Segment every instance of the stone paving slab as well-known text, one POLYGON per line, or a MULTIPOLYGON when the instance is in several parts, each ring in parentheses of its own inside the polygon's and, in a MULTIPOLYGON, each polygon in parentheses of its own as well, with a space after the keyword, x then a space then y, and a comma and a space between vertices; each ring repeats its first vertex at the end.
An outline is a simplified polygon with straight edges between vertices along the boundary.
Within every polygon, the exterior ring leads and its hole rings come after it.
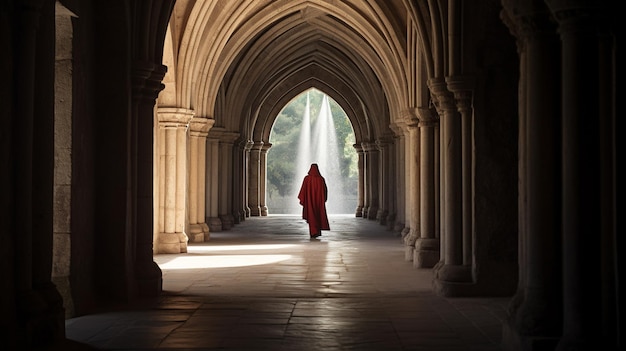
POLYGON ((431 293, 432 270, 418 269, 404 259, 404 248, 398 235, 374 221, 347 215, 330 216, 331 230, 315 240, 309 238, 307 224, 297 216, 283 215, 251 217, 228 231, 211 233, 210 241, 203 243, 190 243, 187 254, 156 255, 155 260, 163 271, 163 294, 156 303, 135 308, 74 318, 66 322, 67 338, 103 350, 364 350, 494 351, 500 350, 501 329, 509 298, 444 298, 431 293))

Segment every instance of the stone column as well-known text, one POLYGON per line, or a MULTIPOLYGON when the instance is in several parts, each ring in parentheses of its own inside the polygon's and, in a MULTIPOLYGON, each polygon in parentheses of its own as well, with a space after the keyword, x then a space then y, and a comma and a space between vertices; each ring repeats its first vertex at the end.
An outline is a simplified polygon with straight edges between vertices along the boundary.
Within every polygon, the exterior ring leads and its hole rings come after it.
POLYGON ((255 143, 249 140, 248 140, 245 146, 244 156, 243 177, 244 175, 243 192, 244 197, 243 199, 245 207, 244 208, 245 214, 244 218, 251 217, 251 210, 249 205, 250 201, 250 166, 252 149, 255 143))
POLYGON ((197 180, 198 172, 198 135, 190 132, 189 149, 189 168, 188 207, 188 235, 195 237, 202 233, 202 231, 198 225, 198 214, 197 209, 198 199, 197 188, 198 178, 197 180))
POLYGON ((189 177, 190 181, 189 188, 189 236, 193 242, 200 242, 205 240, 209 235, 209 226, 205 223, 206 189, 206 140, 209 130, 215 121, 207 118, 194 117, 190 123, 190 164, 189 177))
POLYGON ((233 224, 237 224, 241 223, 243 215, 242 208, 243 207, 242 200, 242 192, 241 188, 243 184, 242 170, 243 160, 242 162, 243 153, 240 139, 238 139, 233 142, 232 159, 233 164, 232 169, 232 187, 231 208, 233 219, 233 224))
POLYGON ((380 187, 379 182, 379 153, 375 143, 367 143, 364 150, 366 157, 366 181, 365 183, 367 199, 366 197, 367 219, 375 220, 380 204, 380 196, 379 191, 380 187))
MULTIPOLYGON (((70 280, 71 276, 71 261, 72 211, 72 162, 73 104, 73 68, 74 64, 73 55, 73 22, 76 15, 63 6, 60 2, 55 2, 55 40, 54 101, 54 158, 53 211, 52 282, 61 294, 63 300, 59 302, 59 306, 64 306, 66 319, 74 316, 73 299, 70 280)), ((42 274, 48 276, 47 271, 42 274)))
POLYGON ((398 184, 398 169, 396 161, 396 138, 392 135, 389 139, 389 143, 386 149, 386 161, 383 167, 387 175, 384 184, 385 194, 385 208, 387 209, 385 222, 387 230, 393 231, 395 225, 397 213, 397 202, 396 191, 398 184))
POLYGON ((623 270, 626 266, 619 256, 625 254, 617 244, 624 233, 615 230, 615 223, 623 219, 615 217, 615 203, 617 196, 617 186, 622 180, 616 176, 617 159, 615 135, 619 138, 615 117, 623 118, 615 109, 621 102, 615 102, 617 90, 617 100, 622 96, 616 66, 618 46, 617 41, 619 24, 615 22, 622 14, 615 14, 608 3, 578 0, 572 1, 553 0, 546 2, 557 20, 562 49, 561 58, 561 85, 562 187, 562 200, 563 294, 563 324, 562 335, 557 351, 596 349, 599 345, 608 350, 616 350, 624 347, 623 307, 624 285, 620 280, 624 275, 623 270))
MULTIPOLYGON (((413 159, 411 152, 411 146, 410 131, 407 123, 412 120, 411 113, 410 111, 406 111, 403 121, 402 130, 404 142, 404 147, 405 151, 404 156, 404 167, 403 165, 404 173, 404 208, 405 213, 404 222, 405 224, 400 233, 403 241, 411 232, 411 210, 412 198, 410 190, 411 184, 411 170, 413 159)), ((407 260, 411 260, 412 258, 407 257, 407 260)))
POLYGON ((221 135, 219 146, 220 160, 219 203, 219 217, 222 223, 222 229, 227 230, 233 227, 234 223, 234 218, 232 213, 233 179, 233 144, 239 133, 225 132, 221 135))
POLYGON ((445 245, 445 251, 442 252, 443 262, 436 267, 433 285, 436 292, 445 296, 453 296, 459 293, 460 284, 472 283, 471 266, 465 266, 463 259, 463 201, 462 192, 463 188, 462 167, 462 129, 461 118, 452 95, 447 89, 445 82, 441 79, 429 81, 429 86, 435 97, 441 113, 441 122, 443 130, 443 137, 441 141, 445 173, 443 175, 444 200, 443 204, 445 225, 442 244, 445 245))
POLYGON ((159 294, 162 288, 162 272, 153 259, 153 223, 154 219, 153 180, 154 112, 155 102, 159 92, 164 87, 161 83, 166 71, 166 66, 142 61, 135 61, 132 70, 132 116, 130 161, 131 165, 131 189, 130 193, 133 211, 131 229, 134 239, 134 265, 136 290, 139 296, 154 296, 159 294))
POLYGON ((395 135, 394 147, 395 153, 395 180, 396 184, 393 190, 395 191, 395 206, 396 210, 395 217, 395 221, 392 230, 400 234, 405 226, 405 202, 406 192, 405 181, 406 177, 405 164, 405 155, 406 149, 405 145, 406 141, 402 127, 398 122, 394 122, 391 126, 393 128, 395 135))
POLYGON ((473 79, 469 77, 455 76, 445 78, 449 90, 453 92, 457 109, 460 114, 461 122, 461 147, 462 207, 462 237, 463 265, 472 267, 473 251, 473 193, 472 189, 473 181, 472 179, 473 175, 473 118, 472 107, 473 79))
POLYGON ((519 263, 521 267, 518 292, 512 301, 510 321, 503 326, 503 339, 505 344, 526 348, 536 342, 547 348, 554 349, 562 329, 562 308, 560 214, 560 109, 560 93, 559 42, 551 16, 546 10, 534 8, 520 9, 514 10, 519 17, 513 18, 517 25, 512 28, 519 35, 521 56, 520 65, 520 125, 519 129, 520 157, 519 165, 521 181, 520 192, 520 221, 526 225, 520 227, 519 263))
POLYGON ((268 212, 266 196, 267 172, 267 151, 273 146, 269 143, 265 143, 262 147, 260 151, 260 176, 259 180, 260 190, 259 194, 260 200, 260 206, 261 216, 267 216, 268 212))
POLYGON ((365 177, 364 160, 364 153, 362 145, 354 144, 353 146, 356 150, 358 158, 358 194, 357 207, 355 213, 355 217, 363 217, 364 202, 365 194, 364 181, 365 177))
POLYGON ((261 166, 261 152, 263 145, 263 141, 258 141, 253 143, 250 153, 250 161, 248 171, 249 178, 248 191, 248 203, 250 210, 250 216, 261 216, 260 192, 261 190, 260 180, 261 172, 260 168, 261 166))
POLYGON ((378 171, 380 188, 379 192, 380 196, 380 205, 375 218, 381 225, 387 225, 387 217, 389 213, 387 200, 388 198, 388 186, 390 182, 389 179, 390 170, 389 155, 390 143, 384 138, 376 140, 376 145, 379 155, 380 155, 378 171))
POLYGON ((219 217, 219 173, 220 169, 219 154, 219 140, 214 136, 215 132, 211 130, 211 137, 207 139, 207 174, 206 178, 207 188, 206 192, 207 200, 207 213, 206 215, 210 231, 220 231, 223 229, 221 220, 219 217))
POLYGON ((420 202, 419 206, 420 218, 420 235, 415 244, 414 266, 418 268, 431 268, 435 266, 440 259, 439 253, 440 247, 439 239, 436 235, 435 225, 436 221, 436 196, 435 173, 436 166, 435 161, 435 134, 438 121, 434 112, 426 108, 418 109, 420 123, 419 121, 420 139, 420 165, 419 169, 420 175, 420 202))
POLYGON ((408 157, 410 161, 408 164, 409 169, 407 173, 409 177, 408 184, 409 208, 408 207, 410 222, 409 221, 410 232, 404 237, 405 253, 405 259, 413 262, 415 253, 415 245, 416 241, 420 236, 420 218, 419 213, 420 191, 420 176, 419 172, 420 162, 420 140, 417 116, 412 111, 406 118, 406 122, 408 133, 408 157))
POLYGON ((2 223, 11 225, 2 232, 12 235, 2 238, 8 256, 3 256, 0 271, 8 286, 3 287, 2 307, 12 303, 11 310, 2 309, 3 327, 3 345, 18 345, 26 349, 36 348, 37 344, 48 346, 64 338, 64 311, 63 300, 56 287, 51 281, 53 256, 53 216, 54 136, 54 44, 55 37, 54 18, 54 3, 42 1, 28 1, 2 7, 2 20, 10 20, 2 23, 2 29, 12 29, 2 33, 3 50, 7 50, 9 60, 14 60, 10 66, 3 67, 3 77, 8 78, 3 84, 15 94, 2 95, 2 108, 8 112, 2 114, 2 131, 0 138, 3 150, 11 150, 14 156, 12 164, 2 164, 3 180, 10 180, 8 187, 2 187, 10 192, 2 200, 2 210, 11 209, 15 212, 3 212, 2 223))
POLYGON ((157 109, 158 123, 158 136, 159 158, 158 162, 159 196, 158 235, 155 247, 157 253, 177 253, 186 252, 187 236, 185 232, 186 217, 187 165, 187 141, 188 125, 193 115, 193 111, 187 109, 162 107, 157 109))

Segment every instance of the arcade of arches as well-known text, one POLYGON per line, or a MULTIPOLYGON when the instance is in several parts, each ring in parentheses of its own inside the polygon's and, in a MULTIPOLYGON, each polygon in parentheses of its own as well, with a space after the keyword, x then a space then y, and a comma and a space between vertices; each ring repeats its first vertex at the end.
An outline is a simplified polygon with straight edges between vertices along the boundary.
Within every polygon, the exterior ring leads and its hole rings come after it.
POLYGON ((46 346, 64 337, 64 318, 87 314, 110 303, 127 303, 161 294, 162 275, 152 256, 156 253, 185 253, 189 242, 210 241, 212 231, 226 231, 251 216, 267 216, 265 164, 273 120, 292 98, 313 87, 331 96, 345 111, 354 129, 359 169, 357 217, 378 222, 386 230, 398 232, 408 260, 417 268, 433 269, 433 292, 445 296, 512 296, 509 320, 503 328, 503 347, 508 350, 582 350, 602 338, 609 349, 623 348, 624 239, 618 236, 617 207, 622 203, 617 194, 619 89, 617 65, 622 62, 616 24, 617 1, 555 0, 389 0, 261 0, 255 1, 169 0, 102 1, 84 0, 4 0, 0 6, 0 95, 2 99, 0 139, 0 190, 2 278, 2 338, 11 350, 19 345, 46 346))

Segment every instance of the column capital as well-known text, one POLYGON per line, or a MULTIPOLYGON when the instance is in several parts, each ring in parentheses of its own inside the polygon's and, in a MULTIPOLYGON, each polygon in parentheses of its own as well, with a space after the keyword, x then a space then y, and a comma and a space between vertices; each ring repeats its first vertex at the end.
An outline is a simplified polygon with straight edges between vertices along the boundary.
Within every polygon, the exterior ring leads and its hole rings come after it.
POLYGON ((209 131, 214 124, 216 120, 210 118, 200 117, 194 116, 190 122, 190 131, 191 135, 196 136, 206 137, 209 131))
POLYGON ((356 153, 361 153, 363 152, 363 148, 361 144, 355 143, 357 144, 353 144, 354 149, 358 152, 356 153))
POLYGON ((159 126, 182 127, 186 127, 190 121, 193 117, 195 112, 192 110, 184 108, 170 107, 157 107, 157 114, 159 126))
POLYGON ((261 151, 265 143, 262 141, 254 141, 251 146, 251 149, 261 151))
POLYGON ((138 60, 134 60, 131 74, 132 80, 133 99, 154 102, 158 96, 159 92, 165 87, 161 82, 167 71, 167 66, 150 62, 138 60))
POLYGON ((443 115, 444 111, 448 111, 456 109, 453 93, 449 91, 447 84, 444 78, 434 78, 428 80, 427 84, 431 93, 432 102, 439 115, 443 115))
POLYGON ((360 145, 362 145, 363 150, 367 152, 371 152, 378 151, 378 150, 376 142, 364 142, 360 145))
POLYGON ((463 76, 458 75, 454 76, 448 76, 445 80, 447 84, 449 91, 453 92, 454 98, 458 112, 462 112, 467 111, 471 109, 473 97, 474 88, 475 84, 475 80, 473 76, 463 76))
POLYGON ((251 150, 254 144, 255 143, 250 140, 243 140, 241 143, 241 144, 244 149, 244 150, 249 151, 251 150))
POLYGON ((266 152, 271 148, 272 144, 268 142, 264 143, 261 147, 261 151, 263 152, 266 152))
POLYGON ((390 124, 390 129, 394 132, 395 136, 396 137, 400 137, 404 135, 404 131, 405 125, 403 121, 395 121, 391 123, 390 124))
POLYGON ((439 118, 436 112, 433 108, 422 107, 418 107, 417 111, 419 118, 419 126, 421 127, 425 127, 434 126, 438 124, 439 120, 439 118))
POLYGON ((404 129, 411 127, 417 126, 419 122, 419 120, 416 113, 416 109, 414 108, 408 108, 404 110, 403 109, 401 120, 404 124, 404 129))
POLYGON ((445 77, 445 82, 448 90, 456 95, 457 93, 466 92, 473 92, 475 85, 475 78, 472 76, 467 76, 455 75, 453 76, 449 76, 445 77))

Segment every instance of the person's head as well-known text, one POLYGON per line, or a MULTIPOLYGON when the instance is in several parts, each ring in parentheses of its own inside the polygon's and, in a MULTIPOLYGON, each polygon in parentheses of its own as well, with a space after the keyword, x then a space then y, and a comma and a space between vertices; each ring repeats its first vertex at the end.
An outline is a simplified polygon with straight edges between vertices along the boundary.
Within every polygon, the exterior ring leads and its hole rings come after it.
POLYGON ((320 175, 320 170, 319 172, 318 164, 316 163, 312 163, 310 169, 308 173, 310 174, 319 175, 320 175))

